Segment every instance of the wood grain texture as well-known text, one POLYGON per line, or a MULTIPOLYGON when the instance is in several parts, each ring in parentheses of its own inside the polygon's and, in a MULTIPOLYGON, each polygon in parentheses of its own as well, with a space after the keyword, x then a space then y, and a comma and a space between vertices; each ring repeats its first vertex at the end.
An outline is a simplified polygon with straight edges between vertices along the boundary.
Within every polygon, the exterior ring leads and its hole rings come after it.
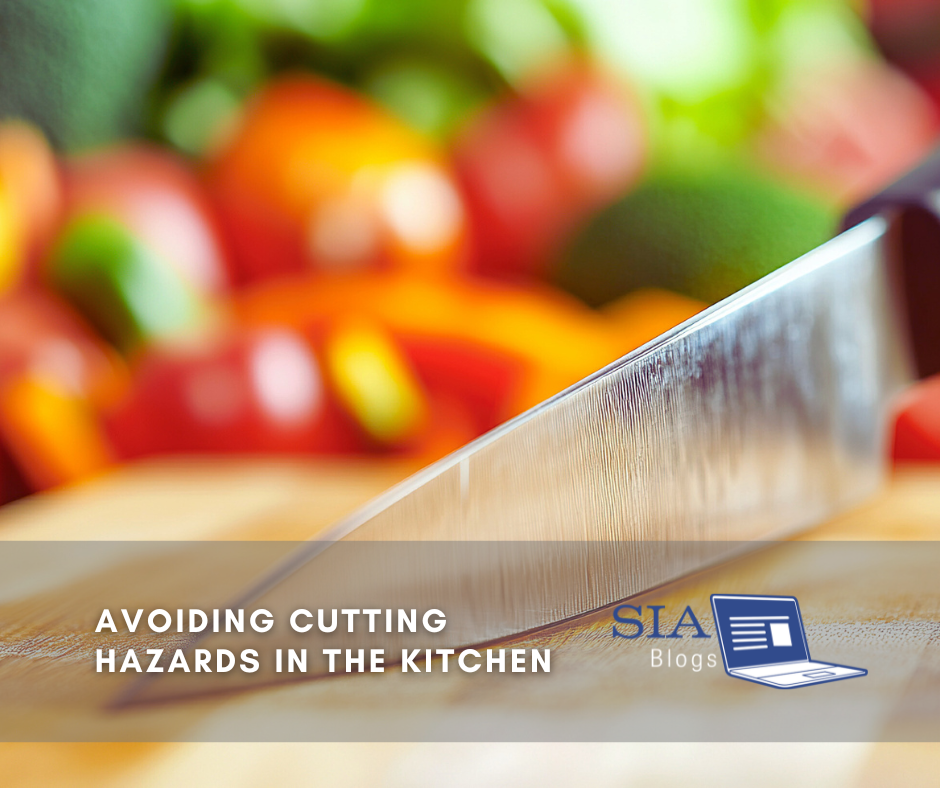
MULTIPOLYGON (((239 786, 281 784, 374 785, 438 785, 448 763, 460 765, 467 774, 524 774, 551 785, 591 778, 595 785, 641 785, 644 773, 658 785, 689 785, 689 774, 697 773, 696 785, 709 784, 707 775, 717 775, 729 757, 741 763, 741 784, 778 785, 759 765, 765 756, 783 764, 781 784, 868 786, 887 784, 885 776, 904 774, 903 785, 934 785, 940 762, 938 748, 924 745, 517 745, 348 744, 0 744, 0 772, 4 785, 127 785, 222 784, 239 786), (660 771, 633 770, 638 782, 624 780, 624 762, 643 753, 643 762, 659 747, 660 771)), ((409 467, 237 462, 218 466, 163 464, 139 466, 81 487, 26 501, 0 512, 0 538, 16 540, 107 539, 296 539, 308 536, 409 473, 409 467)), ((231 715, 327 714, 384 696, 387 709, 410 692, 398 673, 298 684, 189 706, 141 711, 139 718, 125 717, 120 724, 145 731, 210 728, 231 715)), ((882 495, 868 504, 799 537, 808 540, 940 540, 940 469, 910 468, 899 472, 882 495)), ((611 654, 604 633, 610 618, 600 613, 539 634, 535 640, 564 652, 591 655, 587 673, 599 683, 580 687, 581 692, 598 692, 613 661, 639 659, 638 655, 611 654)), ((729 590, 778 573, 793 594, 830 587, 834 607, 838 607, 838 576, 789 576, 766 555, 754 555, 719 570, 729 590)), ((422 690, 421 704, 448 706, 466 689, 457 681, 430 681, 422 690)), ((711 585, 693 577, 662 591, 659 600, 682 599, 705 605, 711 585)), ((75 581, 52 575, 4 605, 28 604, 32 594, 51 593, 75 581)), ((37 707, 37 725, 70 711, 37 707)), ((83 723, 104 733, 114 721, 89 717, 83 723)), ((35 674, 14 676, 37 687, 35 674)), ((512 704, 512 691, 492 702, 512 704)), ((0 677, 10 678, 4 660, 0 658, 0 677)), ((3 624, 3 640, 13 636, 9 624, 3 624)), ((827 650, 839 642, 836 634, 825 646, 827 650)))

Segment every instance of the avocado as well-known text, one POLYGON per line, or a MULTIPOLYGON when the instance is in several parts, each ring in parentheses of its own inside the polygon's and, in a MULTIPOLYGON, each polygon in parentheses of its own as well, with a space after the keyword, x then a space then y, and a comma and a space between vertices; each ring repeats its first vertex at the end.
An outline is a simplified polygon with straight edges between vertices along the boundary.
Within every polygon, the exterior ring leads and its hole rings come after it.
POLYGON ((4 0, 0 5, 0 117, 23 117, 41 127, 58 148, 75 149, 104 143, 133 130, 151 79, 156 74, 166 42, 171 16, 170 0, 4 0))
POLYGON ((701 170, 664 171, 651 175, 634 191, 595 215, 576 235, 554 270, 554 282, 595 307, 641 287, 660 287, 708 302, 716 302, 807 252, 832 236, 837 228, 836 210, 819 199, 781 184, 743 165, 735 164, 701 170))

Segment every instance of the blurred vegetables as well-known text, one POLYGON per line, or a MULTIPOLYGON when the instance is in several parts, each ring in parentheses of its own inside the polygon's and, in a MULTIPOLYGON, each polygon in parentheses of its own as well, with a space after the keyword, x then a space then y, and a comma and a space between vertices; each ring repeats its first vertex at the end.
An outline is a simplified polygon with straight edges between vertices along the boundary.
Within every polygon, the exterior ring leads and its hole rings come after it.
POLYGON ((28 495, 31 491, 29 487, 9 453, 0 442, 0 506, 28 495))
POLYGON ((105 469, 112 461, 111 448, 97 416, 98 409, 112 406, 124 393, 126 370, 116 353, 62 303, 47 293, 31 289, 23 289, 0 300, 0 454, 6 457, 9 479, 35 490, 79 480, 105 469))
POLYGON ((109 141, 138 127, 146 88, 158 68, 170 19, 170 4, 151 0, 83 0, 79 2, 57 2, 53 0, 4 0, 0 28, 0 117, 19 116, 39 126, 58 145, 71 150, 109 141))
POLYGON ((55 231, 62 209, 62 186, 58 163, 47 141, 38 129, 21 121, 9 120, 0 123, 0 179, 5 185, 1 187, 10 203, 22 238, 22 252, 33 262, 43 254, 55 231))
POLYGON ((603 308, 602 313, 610 322, 614 331, 622 343, 623 353, 638 347, 655 338, 707 308, 707 303, 693 299, 665 290, 653 288, 646 288, 634 291, 608 304, 603 308))
POLYGON ((233 313, 240 321, 257 326, 291 326, 315 338, 350 314, 366 315, 398 345, 422 386, 429 416, 422 429, 404 448, 427 460, 436 458, 538 403, 629 351, 603 318, 577 302, 547 288, 517 287, 479 282, 432 280, 401 274, 361 274, 357 276, 318 276, 272 284, 246 292, 233 303, 233 313))
POLYGON ((86 478, 107 468, 112 461, 109 443, 87 400, 51 377, 40 375, 26 375, 14 378, 0 387, 0 436, 23 475, 33 489, 40 490, 86 478))
POLYGON ((201 184, 185 161, 162 149, 144 144, 133 144, 114 147, 72 158, 66 169, 67 216, 76 217, 90 212, 105 214, 119 222, 166 265, 175 268, 191 287, 202 293, 215 294, 225 291, 230 285, 229 263, 215 215, 201 184))
POLYGON ((243 292, 233 303, 233 315, 250 325, 287 325, 310 331, 352 313, 366 314, 403 343, 429 337, 456 347, 477 346, 515 359, 523 380, 530 371, 539 371, 542 385, 525 396, 517 395, 517 401, 499 420, 537 403, 625 352, 607 330, 605 320, 575 300, 547 288, 510 286, 492 283, 431 279, 399 274, 362 274, 355 276, 320 276, 283 281, 243 292))
POLYGON ((508 350, 488 345, 475 338, 399 332, 399 342, 422 384, 431 411, 423 449, 431 455, 441 456, 494 427, 527 406, 519 400, 522 383, 533 374, 518 354, 508 350))
POLYGON ((294 331, 280 328, 238 331, 207 338, 190 346, 154 347, 138 360, 133 387, 129 396, 107 416, 109 431, 121 457, 135 457, 168 452, 347 452, 363 448, 364 442, 326 390, 319 361, 310 345, 294 331))
POLYGON ((788 87, 774 111, 770 122, 757 139, 757 145, 765 162, 782 178, 816 189, 845 207, 862 200, 922 159, 934 145, 940 127, 936 110, 920 89, 901 74, 880 63, 867 61, 803 74, 800 79, 788 87))
POLYGON ((48 276, 53 287, 72 302, 107 339, 126 352, 148 341, 176 336, 198 327, 208 319, 208 307, 177 271, 131 234, 122 224, 103 214, 88 213, 77 217, 66 226, 50 260, 48 276))
POLYGON ((917 384, 907 393, 899 404, 893 440, 893 456, 896 462, 940 462, 940 374, 917 384))
POLYGON ((415 434, 426 417, 422 390, 408 362, 394 342, 376 327, 360 321, 349 321, 331 330, 325 344, 326 364, 340 401, 370 437, 383 444, 397 444, 415 434))
POLYGON ((22 227, 19 221, 20 217, 15 204, 10 190, 5 181, 0 176, 0 295, 8 289, 20 278, 23 261, 22 227))
POLYGON ((651 115, 652 158, 655 166, 696 164, 746 149, 765 119, 768 103, 779 87, 801 74, 812 76, 832 66, 872 57, 872 45, 857 13, 862 3, 851 0, 663 0, 653 3, 642 0, 572 0, 583 20, 584 39, 596 59, 642 86, 651 115))
POLYGON ((122 396, 126 380, 126 369, 115 351, 108 345, 64 303, 49 293, 35 289, 23 289, 0 299, 0 381, 23 376, 38 376, 73 394, 87 399, 96 406, 109 405, 122 396))
POLYGON ((542 273, 558 245, 575 223, 599 206, 626 190, 637 178, 644 161, 646 138, 638 102, 624 86, 583 63, 561 65, 542 76, 521 95, 511 95, 474 117, 455 143, 455 160, 470 213, 475 245, 474 267, 480 273, 499 276, 542 273))
POLYGON ((307 270, 346 271, 385 267, 432 273, 455 268, 462 260, 465 230, 463 204, 442 156, 432 143, 363 98, 339 86, 314 77, 296 75, 274 81, 252 100, 233 139, 212 163, 210 182, 234 251, 240 281, 250 281, 307 270))
POLYGON ((779 67, 770 40, 779 22, 781 3, 771 0, 740 2, 725 0, 659 0, 653 3, 642 0, 582 0, 574 4, 584 18, 585 38, 599 60, 643 86, 649 97, 648 105, 654 112, 656 157, 672 161, 676 156, 696 160, 709 155, 714 147, 729 148, 739 146, 751 131, 770 73, 779 67))
MULTIPOLYGON (((83 3, 13 0, 0 7, 0 112, 32 120, 0 120, 0 502, 96 473, 118 460, 171 452, 383 454, 430 462, 564 389, 743 286, 827 240, 844 205, 893 177, 932 145, 938 134, 937 111, 917 87, 876 57, 855 9, 842 0, 398 0, 394 3, 237 0, 89 0, 83 3), (151 139, 73 152, 143 128, 151 139), (165 44, 170 55, 157 77, 158 54, 165 44), (67 154, 58 159, 42 132, 67 154)), ((940 99, 940 47, 934 47, 935 0, 869 1, 878 42, 900 67, 940 99)), ((899 460, 938 458, 936 384, 916 389, 898 420, 894 452, 899 460)))
POLYGON ((931 95, 935 102, 940 100, 940 2, 936 0, 867 0, 868 23, 879 47, 888 60, 903 70, 916 81, 931 95))
POLYGON ((613 206, 597 214, 575 240, 555 273, 556 283, 593 305, 602 305, 638 287, 662 287, 711 303, 721 299, 824 242, 835 232, 836 212, 817 199, 780 184, 739 164, 702 170, 659 172, 613 206))
POLYGON ((565 47, 577 40, 567 0, 446 0, 397 0, 393 3, 373 3, 362 0, 296 0, 274 3, 259 0, 177 0, 177 35, 171 50, 172 67, 158 82, 156 128, 174 142, 196 143, 196 150, 202 150, 195 118, 204 117, 203 129, 211 131, 221 118, 209 108, 222 108, 233 99, 240 100, 259 88, 272 72, 312 71, 362 89, 418 129, 431 134, 445 133, 465 108, 506 86, 504 68, 508 61, 523 68, 544 55, 545 29, 560 34, 565 47), (498 47, 516 44, 512 57, 499 57, 498 47), (525 42, 517 34, 520 22, 526 26, 525 42), (539 32, 532 27, 533 17, 541 22, 539 32))
POLYGON ((474 107, 484 100, 482 89, 465 76, 448 69, 441 64, 411 57, 381 63, 365 77, 364 88, 368 94, 412 127, 430 136, 441 139, 449 137, 474 107))

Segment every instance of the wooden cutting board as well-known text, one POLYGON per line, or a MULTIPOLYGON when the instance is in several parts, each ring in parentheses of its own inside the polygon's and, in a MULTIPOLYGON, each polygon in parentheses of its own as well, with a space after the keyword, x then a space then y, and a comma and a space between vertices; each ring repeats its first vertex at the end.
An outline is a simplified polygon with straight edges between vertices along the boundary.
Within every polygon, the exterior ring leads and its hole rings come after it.
MULTIPOLYGON (((321 464, 235 462, 209 465, 176 462, 149 464, 127 469, 83 486, 28 500, 0 511, 0 540, 301 539, 372 497, 413 470, 405 465, 321 464)), ((204 782, 236 785, 309 783, 315 773, 319 784, 437 785, 450 766, 469 774, 491 762, 503 763, 501 777, 517 769, 528 778, 542 773, 542 785, 593 777, 595 785, 620 784, 625 756, 648 751, 649 745, 477 745, 381 744, 0 744, 0 774, 5 785, 164 785, 204 782), (581 767, 565 777, 572 762, 581 767)), ((831 784, 880 785, 889 774, 891 784, 935 785, 940 753, 930 745, 816 745, 660 745, 659 763, 674 763, 649 774, 662 785, 687 784, 689 775, 720 774, 721 764, 741 748, 776 758, 788 780, 831 775, 831 784), (694 762, 680 756, 696 751, 694 762)), ((898 473, 883 494, 865 506, 800 537, 813 540, 940 540, 940 469, 914 468, 898 473)), ((211 725, 236 710, 262 714, 302 714, 318 708, 400 691, 392 674, 344 678, 346 690, 332 680, 265 690, 190 707, 138 712, 162 715, 169 727, 211 725)), ((610 619, 590 616, 542 636, 557 646, 602 643, 595 635, 610 619)), ((459 675, 449 685, 434 684, 425 702, 446 705, 460 694, 459 675)), ((768 570, 759 555, 735 563, 734 578, 745 578, 768 570)), ((709 593, 693 579, 682 584, 683 599, 709 593)), ((764 772, 755 772, 753 782, 774 785, 764 772)), ((43 580, 53 588, 59 580, 53 577, 43 580)), ((58 714, 54 708, 36 713, 58 714)))

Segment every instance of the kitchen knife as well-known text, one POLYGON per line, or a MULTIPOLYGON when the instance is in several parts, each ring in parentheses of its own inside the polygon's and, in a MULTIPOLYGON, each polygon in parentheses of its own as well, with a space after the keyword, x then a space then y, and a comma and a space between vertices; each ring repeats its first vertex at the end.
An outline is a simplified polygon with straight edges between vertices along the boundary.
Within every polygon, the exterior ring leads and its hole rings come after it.
MULTIPOLYGON (((447 611, 448 626, 433 639, 434 648, 459 648, 538 628, 621 600, 733 555, 744 547, 792 534, 866 498, 879 486, 885 472, 891 401, 913 378, 940 370, 940 223, 935 212, 940 198, 940 153, 878 197, 849 214, 842 234, 403 482, 307 544, 229 607, 272 610, 278 617, 298 608, 410 609, 447 611)), ((421 641, 407 634, 354 632, 296 635, 281 619, 267 635, 219 633, 196 637, 189 648, 254 648, 270 653, 273 648, 396 648, 421 641)), ((255 674, 165 674, 136 683, 118 703, 160 701, 296 678, 264 667, 255 674)), ((323 676, 325 660, 305 674, 323 676)))

